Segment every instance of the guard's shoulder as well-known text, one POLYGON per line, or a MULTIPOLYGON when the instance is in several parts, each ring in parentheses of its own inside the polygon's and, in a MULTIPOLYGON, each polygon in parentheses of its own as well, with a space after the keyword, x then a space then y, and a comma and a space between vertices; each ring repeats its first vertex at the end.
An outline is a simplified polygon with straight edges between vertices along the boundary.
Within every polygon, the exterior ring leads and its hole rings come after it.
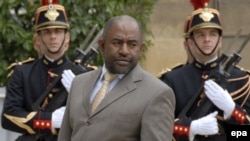
POLYGON ((97 70, 98 68, 98 66, 87 64, 87 67, 92 69, 93 70, 97 70))
POLYGON ((12 74, 13 74, 14 70, 15 67, 21 65, 33 62, 36 60, 33 58, 29 57, 28 59, 21 61, 13 63, 10 64, 7 68, 8 71, 10 71, 7 76, 8 79, 12 74))
POLYGON ((156 76, 157 78, 161 78, 164 74, 172 70, 168 68, 165 68, 161 70, 156 76))
POLYGON ((157 77, 160 78, 165 74, 173 70, 183 67, 185 64, 181 64, 179 63, 170 68, 165 68, 159 73, 158 73, 157 77))
POLYGON ((10 70, 8 69, 13 69, 15 66, 20 65, 21 65, 32 62, 36 59, 29 57, 28 59, 21 61, 10 64, 7 69, 10 70))
POLYGON ((178 63, 178 64, 171 68, 171 70, 174 70, 182 67, 186 64, 182 64, 178 63))
POLYGON ((246 72, 249 76, 250 74, 250 70, 244 68, 238 65, 236 65, 235 68, 241 70, 239 71, 243 71, 246 72))

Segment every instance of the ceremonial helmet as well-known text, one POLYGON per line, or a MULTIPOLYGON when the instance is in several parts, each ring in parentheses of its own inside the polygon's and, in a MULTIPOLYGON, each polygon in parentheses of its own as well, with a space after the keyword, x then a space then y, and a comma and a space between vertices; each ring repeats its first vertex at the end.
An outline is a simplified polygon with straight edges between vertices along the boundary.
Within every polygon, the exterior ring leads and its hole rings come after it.
POLYGON ((194 30, 204 28, 215 28, 219 30, 220 35, 222 35, 222 31, 220 14, 218 10, 212 8, 208 8, 208 6, 209 0, 190 0, 190 1, 194 7, 194 11, 191 14, 189 26, 188 36, 190 36, 193 32, 194 30))
POLYGON ((37 9, 35 15, 35 31, 37 32, 43 29, 54 28, 63 28, 68 29, 69 27, 69 25, 66 13, 64 6, 58 4, 57 1, 58 0, 42 0, 42 6, 38 8, 37 9))

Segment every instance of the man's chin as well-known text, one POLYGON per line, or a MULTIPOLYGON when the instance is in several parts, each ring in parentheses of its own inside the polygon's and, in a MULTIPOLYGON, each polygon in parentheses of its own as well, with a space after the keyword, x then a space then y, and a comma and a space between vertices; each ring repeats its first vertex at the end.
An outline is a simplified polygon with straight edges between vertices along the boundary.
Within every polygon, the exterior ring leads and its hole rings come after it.
POLYGON ((130 68, 130 66, 125 65, 127 66, 121 65, 123 66, 119 65, 120 66, 116 65, 114 68, 113 70, 112 68, 113 72, 111 73, 121 74, 125 74, 129 72, 130 68))
POLYGON ((59 49, 57 48, 50 48, 49 51, 50 53, 54 54, 59 52, 59 49))

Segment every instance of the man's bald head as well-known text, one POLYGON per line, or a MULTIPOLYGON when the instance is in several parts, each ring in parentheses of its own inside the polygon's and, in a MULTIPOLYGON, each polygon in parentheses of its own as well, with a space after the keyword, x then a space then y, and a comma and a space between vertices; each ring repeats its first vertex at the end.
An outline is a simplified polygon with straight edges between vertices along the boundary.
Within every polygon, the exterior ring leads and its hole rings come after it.
POLYGON ((105 26, 103 30, 102 38, 105 39, 106 36, 108 31, 109 31, 110 27, 115 23, 124 22, 134 22, 137 26, 139 30, 141 37, 141 39, 142 43, 144 39, 143 35, 143 31, 138 22, 136 19, 130 16, 126 15, 120 15, 122 16, 117 16, 112 18, 109 20, 108 21, 105 26))

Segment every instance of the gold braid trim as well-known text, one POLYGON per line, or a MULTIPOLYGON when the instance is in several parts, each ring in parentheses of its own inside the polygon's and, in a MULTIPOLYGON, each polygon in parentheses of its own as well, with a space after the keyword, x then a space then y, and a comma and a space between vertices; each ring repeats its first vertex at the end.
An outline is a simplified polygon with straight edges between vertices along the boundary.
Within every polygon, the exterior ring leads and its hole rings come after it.
POLYGON ((9 69, 10 69, 18 65, 22 65, 22 64, 30 62, 35 60, 36 59, 30 57, 26 60, 22 61, 13 63, 6 68, 9 69))
POLYGON ((248 80, 246 84, 239 89, 235 91, 230 93, 231 97, 232 95, 233 100, 236 100, 244 96, 246 96, 244 100, 240 106, 243 107, 243 106, 246 102, 246 101, 248 98, 250 94, 249 89, 250 91, 250 81, 249 76, 247 77, 243 77, 245 78, 249 79, 248 80), (242 92, 244 93, 241 93, 242 92))
POLYGON ((177 63, 176 65, 170 68, 165 68, 160 71, 156 76, 158 78, 159 78, 164 74, 173 70, 181 67, 185 65, 186 64, 177 63))
POLYGON ((245 76, 237 78, 228 79, 229 82, 237 81, 245 79, 249 77, 249 75, 245 75, 245 76))
POLYGON ((87 64, 88 69, 89 68, 93 68, 91 69, 96 70, 98 69, 98 67, 93 65, 87 64))
POLYGON ((247 120, 250 122, 250 116, 248 115, 246 115, 247 120))
POLYGON ((217 115, 216 118, 221 121, 225 121, 224 117, 223 117, 219 115, 217 115))
POLYGON ((15 124, 21 128, 26 129, 24 130, 28 130, 26 131, 31 134, 35 134, 35 131, 29 126, 24 123, 26 123, 32 119, 37 113, 38 112, 32 112, 25 117, 27 118, 22 118, 9 115, 5 114, 4 115, 5 117, 15 124))
POLYGON ((23 61, 17 62, 11 64, 7 67, 8 68, 6 69, 11 71, 7 74, 7 78, 8 78, 12 75, 14 71, 13 70, 15 66, 24 64, 30 62, 34 61, 35 59, 30 57, 29 58, 23 61))
MULTIPOLYGON (((250 79, 249 75, 246 75, 246 76, 236 79, 231 79, 229 80, 230 82, 235 81, 246 79, 247 79, 247 80, 246 84, 239 89, 229 94, 233 97, 233 100, 236 100, 244 96, 245 96, 245 97, 241 105, 239 106, 242 107, 243 107, 250 95, 250 79), (242 93, 240 95, 240 92, 244 92, 242 93)), ((250 116, 248 115, 246 115, 246 121, 247 119, 250 123, 250 116)), ((224 118, 220 118, 218 119, 222 119, 224 118)))
POLYGON ((179 118, 175 118, 177 119, 174 119, 174 123, 175 122, 179 121, 179 118))
POLYGON ((248 86, 246 91, 245 92, 246 97, 245 98, 241 105, 242 108, 243 106, 246 102, 249 97, 250 93, 249 91, 250 89, 249 84, 250 86, 250 81, 248 81, 248 86))
POLYGON ((158 78, 159 78, 164 74, 171 71, 171 69, 167 68, 163 69, 155 76, 158 78))
POLYGON ((14 70, 12 70, 7 74, 7 78, 9 78, 14 72, 14 70))
POLYGON ((175 136, 172 136, 172 141, 176 141, 177 140, 173 137, 175 136))

